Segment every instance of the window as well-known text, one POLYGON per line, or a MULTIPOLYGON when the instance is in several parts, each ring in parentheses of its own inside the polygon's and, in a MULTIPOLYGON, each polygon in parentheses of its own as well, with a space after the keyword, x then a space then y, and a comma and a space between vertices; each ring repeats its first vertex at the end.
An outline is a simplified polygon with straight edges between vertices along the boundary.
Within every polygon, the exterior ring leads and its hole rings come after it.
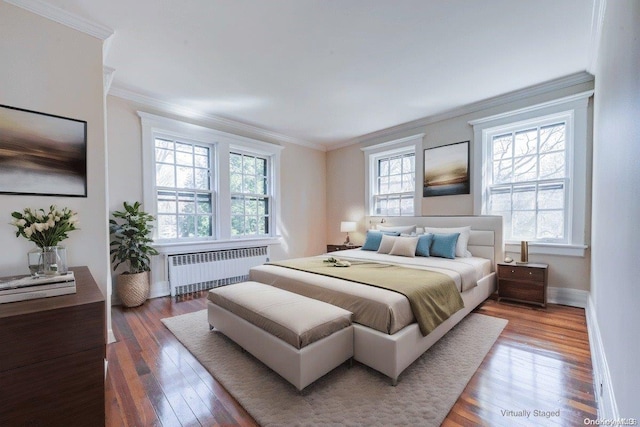
POLYGON ((487 184, 487 196, 486 213, 504 217, 506 239, 515 240, 530 240, 567 243, 567 229, 569 190, 571 184, 567 162, 567 120, 548 119, 503 133, 500 129, 495 129, 487 134, 491 162, 490 173, 487 184))
POLYGON ((281 146, 276 145, 138 111, 141 118, 143 150, 143 186, 145 210, 157 218, 157 225, 154 229, 154 243, 164 253, 242 246, 242 239, 272 239, 268 244, 277 243, 276 222, 278 214, 279 164, 281 146))
POLYGON ((373 198, 373 209, 374 215, 387 216, 412 216, 414 212, 415 172, 415 152, 376 158, 376 183, 373 198))
POLYGON ((575 256, 585 256, 585 238, 589 167, 588 156, 590 141, 588 137, 588 102, 594 91, 588 91, 513 111, 468 122, 474 127, 474 157, 478 162, 473 173, 473 180, 481 188, 473 190, 474 202, 474 213, 500 215, 504 217, 504 235, 507 251, 518 252, 517 241, 524 240, 530 241, 530 253, 575 256))
POLYGON ((159 239, 194 238, 212 236, 214 194, 212 190, 212 168, 213 162, 212 147, 180 141, 161 138, 155 138, 155 185, 157 197, 157 231, 159 239))
POLYGON ((269 215, 270 209, 268 159, 263 157, 236 152, 231 152, 230 157, 231 212, 231 237, 242 236, 263 236, 269 234, 269 215))
POLYGON ((367 210, 371 216, 412 216, 420 214, 419 195, 416 191, 416 163, 421 164, 422 150, 416 147, 422 147, 422 134, 406 138, 363 148, 366 157, 365 170, 368 196, 366 202, 367 210))

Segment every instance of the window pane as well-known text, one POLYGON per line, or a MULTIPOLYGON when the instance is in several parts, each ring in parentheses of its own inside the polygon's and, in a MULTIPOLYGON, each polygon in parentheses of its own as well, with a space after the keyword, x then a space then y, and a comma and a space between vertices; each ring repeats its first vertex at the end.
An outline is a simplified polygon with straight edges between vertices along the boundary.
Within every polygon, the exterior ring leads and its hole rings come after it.
POLYGON ((231 204, 231 211, 232 215, 244 215, 244 198, 240 197, 232 197, 231 204))
POLYGON ((514 158, 514 169, 512 179, 515 182, 532 181, 537 179, 537 156, 528 156, 524 157, 514 158))
POLYGON ((160 148, 164 149, 173 150, 174 148, 174 142, 172 141, 157 138, 156 140, 155 138, 155 144, 156 148, 160 148))
POLYGON ((192 166, 193 164, 193 155, 190 153, 178 152, 177 150, 176 155, 176 164, 188 166, 192 166))
POLYGON ((156 186, 163 187, 175 187, 175 178, 174 169, 173 165, 156 164, 156 186))
POLYGON ((156 162, 167 163, 173 163, 174 161, 174 152, 171 150, 161 149, 157 148, 156 151, 156 162))
POLYGON ((513 206, 513 210, 536 210, 536 190, 535 186, 517 186, 513 188, 513 196, 512 200, 513 206))
POLYGON ((212 198, 211 194, 198 194, 197 197, 197 211, 198 213, 202 213, 211 214, 212 212, 212 198))
POLYGON ((231 228, 232 236, 244 235, 244 216, 239 216, 234 215, 231 220, 232 224, 232 230, 231 228))
POLYGON ((540 156, 540 179, 559 178, 565 177, 565 157, 564 152, 558 152, 554 153, 546 154, 540 156))
POLYGON ((207 169, 195 169, 195 188, 197 189, 208 190, 210 186, 209 174, 207 169))
POLYGON ((410 173, 414 171, 414 165, 413 167, 414 160, 414 156, 404 156, 402 160, 402 173, 410 173))
POLYGON ((257 201, 255 198, 247 198, 249 199, 245 199, 245 215, 257 215, 258 210, 257 201))
POLYGON ((193 169, 188 167, 176 167, 176 188, 194 188, 194 182, 193 169))
POLYGON ((535 238, 535 220, 536 216, 534 211, 514 211, 512 215, 512 237, 519 239, 531 239, 535 238))
POLYGON ((400 175, 392 175, 389 180, 389 192, 392 193, 398 193, 402 191, 402 176, 400 175))
POLYGON ((514 157, 522 156, 526 156, 533 155, 537 153, 537 129, 531 129, 526 131, 516 132, 515 136, 514 151, 514 157))
POLYGON ((388 160, 384 159, 386 160, 380 160, 379 163, 379 176, 387 176, 389 173, 389 164, 388 160))
POLYGON ((560 124, 543 127, 540 130, 540 153, 543 153, 553 151, 561 151, 565 150, 565 124, 560 124))
POLYGON ((267 170, 266 159, 257 158, 256 161, 256 174, 262 176, 266 176, 267 174, 267 170))
POLYGON ((158 193, 158 213, 170 213, 175 214, 177 209, 176 196, 175 192, 167 192, 163 191, 158 193))
POLYGON ((492 139, 493 143, 492 147, 493 151, 493 160, 499 160, 506 159, 512 157, 512 134, 507 134, 505 135, 497 136, 492 139))
POLYGON ((389 189, 389 178, 387 177, 383 177, 379 178, 379 188, 378 193, 381 194, 387 194, 390 192, 389 189))
POLYGON ((209 157, 207 156, 198 155, 194 157, 194 163, 196 167, 204 168, 208 168, 209 166, 209 157))
POLYGON ((197 237, 207 237, 212 235, 211 218, 210 216, 197 216, 197 237))
POLYGON ((560 210, 556 211, 542 211, 538 213, 538 222, 537 239, 561 239, 564 234, 564 212, 560 210))
POLYGON ((195 213, 195 195, 191 193, 180 193, 178 196, 178 212, 183 214, 187 213, 190 214, 195 213))
POLYGON ((493 180, 495 184, 510 183, 512 178, 512 159, 506 159, 508 160, 494 161, 493 164, 493 180))
POLYGON ((231 173, 230 178, 230 191, 233 193, 241 193, 242 191, 242 175, 238 173, 231 173))
POLYGON ((256 183, 256 194, 267 194, 266 178, 264 178, 258 177, 256 183))
POLYGON ((489 197, 489 212, 492 214, 499 214, 496 212, 503 212, 511 210, 511 187, 504 187, 502 188, 495 188, 490 190, 489 197))
POLYGON ((399 216, 400 214, 400 199, 397 197, 392 197, 394 198, 389 198, 387 202, 387 215, 395 216, 399 216))
POLYGON ((402 170, 401 165, 401 159, 396 157, 397 158, 394 158, 390 159, 390 175, 400 174, 402 170))
POLYGON ((230 168, 231 172, 238 172, 238 173, 242 172, 242 156, 238 154, 234 153, 230 153, 230 168))
POLYGON ((401 215, 405 216, 409 215, 407 216, 413 215, 414 210, 413 201, 414 201, 413 197, 402 197, 401 200, 401 215))
POLYGON ((255 167, 255 157, 245 156, 244 155, 243 162, 243 173, 246 174, 251 175, 255 175, 256 168, 255 167))
POLYGON ((195 215, 178 215, 178 223, 179 237, 184 238, 195 237, 195 215))
POLYGON ((258 233, 262 235, 264 235, 268 234, 269 230, 268 223, 268 218, 261 218, 263 219, 259 221, 258 226, 258 233))
POLYGON ((175 144, 175 148, 177 152, 193 154, 193 145, 189 144, 177 142, 175 144))
POLYGON ((245 175, 244 178, 244 183, 243 192, 246 193, 255 194, 257 189, 256 177, 251 175, 245 175))
POLYGON ((268 199, 259 199, 258 202, 258 214, 262 216, 267 215, 268 213, 268 199))
POLYGON ((415 178, 414 174, 406 174, 402 176, 402 186, 401 191, 404 192, 414 191, 414 186, 415 178))
POLYGON ((564 183, 554 183, 552 184, 540 184, 538 191, 538 209, 564 209, 564 196, 565 194, 564 183))
POLYGON ((158 214, 157 218, 158 226, 158 232, 159 238, 166 239, 172 239, 177 237, 176 226, 176 215, 164 215, 158 214))

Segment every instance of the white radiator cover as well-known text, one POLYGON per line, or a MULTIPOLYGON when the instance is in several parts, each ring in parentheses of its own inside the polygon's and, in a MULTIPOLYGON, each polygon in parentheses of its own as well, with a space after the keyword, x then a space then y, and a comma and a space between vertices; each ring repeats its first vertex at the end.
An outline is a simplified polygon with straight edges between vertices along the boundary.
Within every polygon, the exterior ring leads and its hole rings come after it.
POLYGON ((252 267, 263 264, 269 260, 268 251, 268 246, 238 248, 174 255, 168 255, 168 274, 171 292, 171 296, 176 296, 248 280, 249 271, 252 267))

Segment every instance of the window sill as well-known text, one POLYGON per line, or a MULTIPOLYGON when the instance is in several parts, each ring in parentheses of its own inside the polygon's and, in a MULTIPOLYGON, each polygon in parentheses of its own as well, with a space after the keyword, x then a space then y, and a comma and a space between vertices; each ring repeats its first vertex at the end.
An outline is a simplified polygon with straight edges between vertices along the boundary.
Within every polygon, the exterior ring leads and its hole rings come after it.
POLYGON ((274 237, 246 238, 241 238, 225 240, 213 240, 186 242, 177 242, 157 243, 152 246, 161 254, 168 255, 195 252, 202 252, 212 250, 219 250, 271 245, 278 245, 282 243, 279 235, 274 237))
MULTIPOLYGON (((558 256, 580 257, 584 257, 588 245, 567 244, 547 243, 528 242, 529 254, 560 255, 558 256)), ((505 242, 505 252, 516 253, 520 253, 520 242, 505 242)))

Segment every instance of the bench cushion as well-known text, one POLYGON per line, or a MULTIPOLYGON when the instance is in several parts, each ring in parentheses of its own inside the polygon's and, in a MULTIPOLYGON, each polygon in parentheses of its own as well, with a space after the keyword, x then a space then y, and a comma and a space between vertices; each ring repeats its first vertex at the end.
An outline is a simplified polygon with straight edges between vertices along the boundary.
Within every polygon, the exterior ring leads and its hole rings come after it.
POLYGON ((296 348, 300 349, 333 333, 351 325, 351 312, 324 302, 316 300, 271 286, 255 282, 244 282, 213 289, 208 293, 208 299, 213 303, 231 312, 284 341, 296 348))

